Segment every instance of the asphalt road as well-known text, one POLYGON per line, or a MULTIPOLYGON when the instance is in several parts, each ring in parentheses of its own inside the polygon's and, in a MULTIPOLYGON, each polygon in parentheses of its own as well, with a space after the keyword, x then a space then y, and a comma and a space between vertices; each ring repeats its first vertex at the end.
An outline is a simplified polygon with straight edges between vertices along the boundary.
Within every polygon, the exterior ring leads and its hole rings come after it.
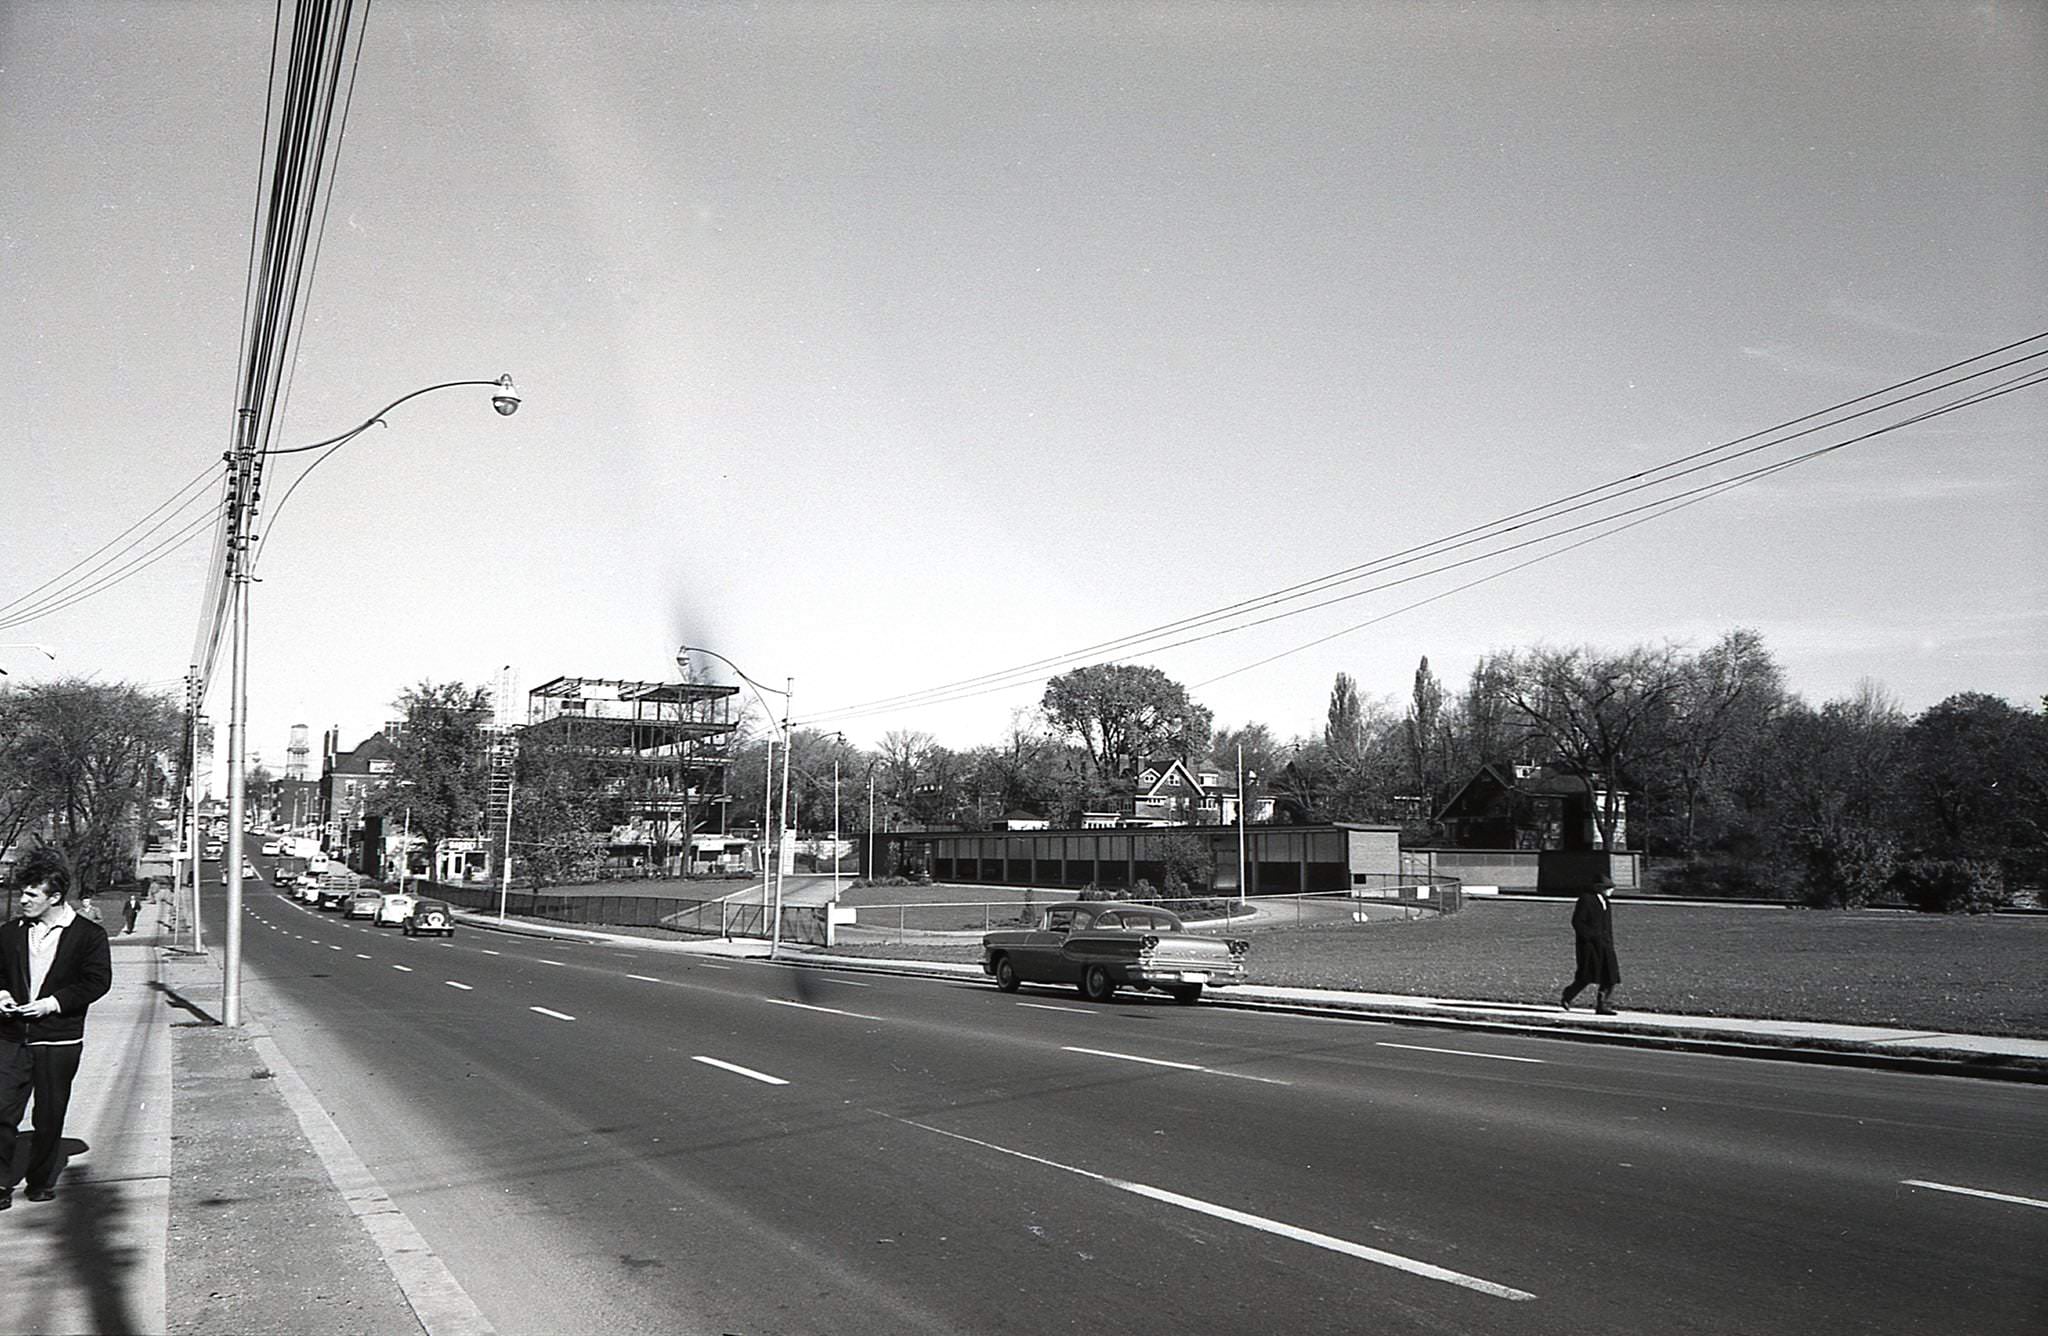
POLYGON ((1137 999, 1099 1007, 1050 989, 1009 997, 975 984, 818 971, 466 931, 451 941, 412 938, 308 910, 273 892, 250 881, 244 967, 252 1002, 381 1182, 500 1331, 833 1332, 2040 1332, 2048 1322, 2048 1095, 2038 1088, 1194 1007, 1137 999))

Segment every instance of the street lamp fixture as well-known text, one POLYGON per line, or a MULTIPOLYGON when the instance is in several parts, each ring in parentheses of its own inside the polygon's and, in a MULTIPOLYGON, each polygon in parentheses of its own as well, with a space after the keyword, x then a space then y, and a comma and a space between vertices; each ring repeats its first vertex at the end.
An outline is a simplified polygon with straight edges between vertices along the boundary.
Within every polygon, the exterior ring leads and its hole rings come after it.
MULTIPOLYGON (((793 678, 786 679, 786 687, 780 690, 758 683, 724 655, 706 648, 683 645, 677 650, 676 663, 686 677, 693 672, 690 655, 702 654, 723 664, 755 691, 771 729, 775 729, 769 740, 767 783, 764 789, 763 817, 764 857, 769 845, 770 826, 768 807, 774 784, 773 749, 776 735, 780 736, 784 751, 780 801, 776 815, 775 866, 769 934, 771 959, 778 958, 783 894, 782 845, 789 827, 789 793, 791 753, 790 710, 793 697, 793 678), (783 718, 778 728, 763 692, 774 693, 783 699, 783 718)), ((764 910, 769 908, 768 878, 764 867, 764 910)))
POLYGON ((508 372, 498 379, 499 392, 492 397, 492 405, 500 415, 510 416, 516 412, 521 402, 521 397, 514 387, 512 376, 508 372))

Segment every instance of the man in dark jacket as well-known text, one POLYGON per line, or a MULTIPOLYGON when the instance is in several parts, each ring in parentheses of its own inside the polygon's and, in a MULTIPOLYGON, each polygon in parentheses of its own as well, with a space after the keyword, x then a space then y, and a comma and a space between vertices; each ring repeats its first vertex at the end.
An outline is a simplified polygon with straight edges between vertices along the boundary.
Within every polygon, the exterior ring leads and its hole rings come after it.
POLYGON ((1600 877, 1579 895, 1571 919, 1575 940, 1576 967, 1573 979, 1563 990, 1561 1000, 1565 1010, 1571 1010, 1573 1000, 1588 984, 1596 986, 1596 1013, 1604 1015, 1616 1014, 1610 1003, 1611 994, 1622 978, 1613 941, 1612 913, 1609 898, 1614 886, 1610 878, 1600 877))
POLYGON ((20 1122, 32 1095, 36 1112, 30 1159, 26 1168, 27 1200, 50 1201, 61 1165, 58 1153, 72 1084, 80 1064, 86 1011, 112 986, 111 956, 105 929, 67 904, 70 874, 55 850, 38 849, 21 860, 14 878, 22 915, 0 926, 0 1211, 12 1207, 13 1158, 20 1122))

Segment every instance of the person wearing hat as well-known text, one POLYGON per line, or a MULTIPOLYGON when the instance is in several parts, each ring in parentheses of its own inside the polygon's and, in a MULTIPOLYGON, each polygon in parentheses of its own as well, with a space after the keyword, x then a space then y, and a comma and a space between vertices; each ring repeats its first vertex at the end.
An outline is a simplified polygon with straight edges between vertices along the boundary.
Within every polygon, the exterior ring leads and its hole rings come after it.
POLYGON ((1613 939, 1612 915, 1609 897, 1615 885, 1610 879, 1601 875, 1577 897, 1571 920, 1575 939, 1576 968, 1572 982, 1563 989, 1561 1000, 1564 1010, 1571 1011, 1574 998, 1590 984, 1596 987, 1596 1014, 1616 1015, 1610 1000, 1613 989, 1621 982, 1621 974, 1613 939))

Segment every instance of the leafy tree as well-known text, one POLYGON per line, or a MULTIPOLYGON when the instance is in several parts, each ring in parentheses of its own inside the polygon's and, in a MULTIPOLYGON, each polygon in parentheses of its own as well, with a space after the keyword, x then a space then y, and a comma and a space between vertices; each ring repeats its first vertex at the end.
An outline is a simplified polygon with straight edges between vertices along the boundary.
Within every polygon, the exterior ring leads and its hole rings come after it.
POLYGON ((455 682, 436 684, 424 681, 404 691, 394 705, 402 721, 394 745, 393 781, 376 791, 367 809, 388 819, 409 810, 412 834, 425 843, 428 866, 436 866, 438 845, 450 837, 481 833, 488 799, 489 766, 484 727, 494 716, 490 689, 455 682))
POLYGON ((1339 764, 1351 763, 1363 753, 1366 743, 1363 705, 1355 680, 1348 674, 1339 671, 1335 678, 1326 711, 1326 721, 1322 740, 1332 759, 1339 764))
POLYGON ((1856 907, 1885 892, 1892 880, 1900 855, 1893 788, 1885 778, 1897 774, 1906 720, 1884 691, 1865 682, 1851 698, 1827 702, 1817 711, 1798 701, 1788 706, 1771 724, 1767 744, 1757 755, 1751 806, 1773 822, 1778 849, 1797 864, 1804 899, 1819 906, 1856 907))
POLYGON ((1923 713, 1904 731, 1901 816, 1913 845, 1927 855, 1948 860, 1988 860, 2003 866, 2008 883, 2040 882, 2048 866, 2048 716, 2020 710, 1999 698, 1978 692, 1952 696, 1923 713))
POLYGON ((1612 799, 1653 756, 1671 699, 1680 687, 1678 658, 1672 650, 1640 648, 1605 656, 1590 648, 1536 649, 1503 661, 1511 674, 1510 699, 1527 730, 1547 747, 1556 766, 1583 779, 1605 849, 1614 849, 1619 810, 1612 799), (1601 799, 1601 782, 1609 799, 1601 799))
POLYGON ((1761 744, 1765 730, 1786 701, 1783 674, 1756 632, 1737 628, 1698 656, 1677 662, 1678 679, 1670 701, 1659 759, 1672 778, 1682 806, 1681 850, 1689 857, 1698 852, 1699 817, 1712 801, 1719 780, 1741 769, 1748 753, 1761 744))
POLYGON ((1213 713, 1192 701, 1184 687, 1154 667, 1108 663, 1079 668, 1050 679, 1040 704, 1050 725, 1085 749, 1103 789, 1134 775, 1140 761, 1149 756, 1170 755, 1186 761, 1207 749, 1213 713))
POLYGON ((515 854, 535 887, 594 879, 603 865, 613 823, 603 804, 602 775, 595 758, 561 734, 543 729, 522 730, 516 764, 516 791, 512 809, 512 837, 515 854))
POLYGON ((1515 726, 1511 693, 1512 675, 1508 662, 1499 656, 1482 656, 1474 665, 1465 690, 1456 698, 1447 730, 1450 780, 1454 787, 1485 765, 1511 765, 1518 754, 1520 741, 1515 726))
POLYGON ((69 864, 76 885, 91 894, 129 876, 140 844, 149 785, 163 757, 178 754, 182 716, 173 700, 127 683, 105 684, 82 678, 66 678, 31 685, 8 695, 1 715, 0 780, 10 791, 0 798, 0 816, 13 830, 0 830, 11 842, 38 824, 69 864))
POLYGON ((1424 655, 1414 677, 1411 700, 1405 723, 1405 735, 1413 781, 1426 806, 1433 812, 1444 795, 1447 784, 1447 752, 1442 688, 1424 655))
POLYGON ((1248 792, 1252 787, 1252 776, 1268 780, 1284 765, 1285 749, 1266 724, 1251 722, 1239 727, 1217 729, 1208 755, 1216 768, 1223 772, 1226 783, 1235 784, 1238 749, 1241 745, 1248 792))

